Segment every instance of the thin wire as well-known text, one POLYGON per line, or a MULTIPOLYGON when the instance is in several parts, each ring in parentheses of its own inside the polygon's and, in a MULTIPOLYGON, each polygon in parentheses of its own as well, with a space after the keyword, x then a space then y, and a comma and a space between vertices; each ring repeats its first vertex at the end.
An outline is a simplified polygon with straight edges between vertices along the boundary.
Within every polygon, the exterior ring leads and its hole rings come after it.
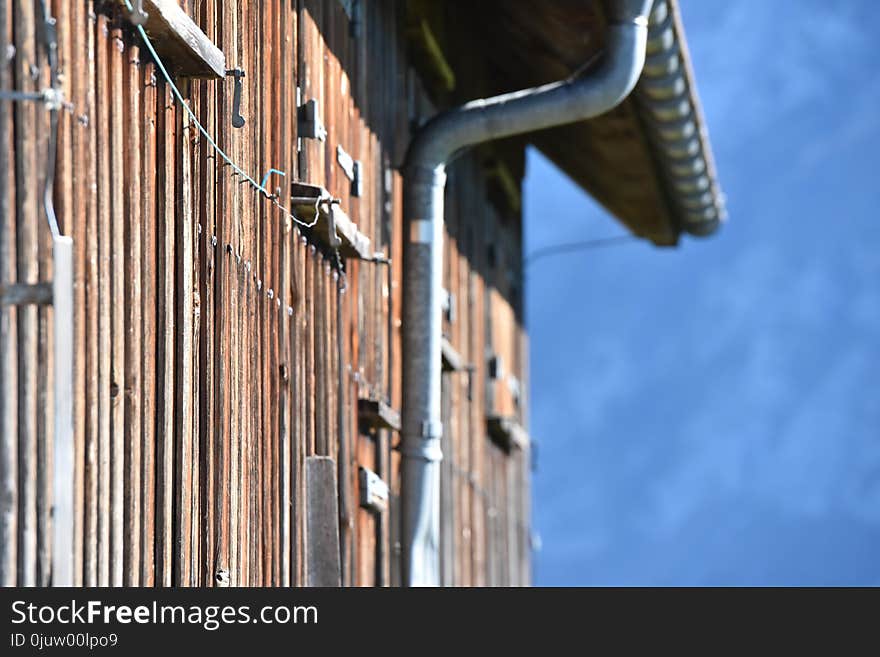
POLYGON ((596 248, 611 246, 619 244, 628 243, 636 240, 637 236, 633 234, 626 234, 617 236, 581 241, 563 243, 540 248, 534 251, 525 257, 524 262, 525 266, 530 266, 536 261, 547 257, 596 248))
MULTIPOLYGON (((297 217, 288 209, 280 204, 276 198, 235 163, 219 146, 199 121, 195 114, 185 101, 181 93, 173 81, 162 61, 156 52, 150 40, 142 26, 137 24, 136 28, 155 62, 178 101, 185 110, 200 132, 214 149, 233 169, 239 175, 255 189, 262 193, 265 198, 273 202, 280 210, 288 215, 294 222, 307 228, 312 228, 319 222, 320 213, 316 212, 315 219, 310 222, 303 221, 297 217)), ((133 12, 133 8, 129 0, 125 0, 126 7, 129 12, 133 12)), ((321 199, 317 199, 316 206, 320 203, 321 199)))

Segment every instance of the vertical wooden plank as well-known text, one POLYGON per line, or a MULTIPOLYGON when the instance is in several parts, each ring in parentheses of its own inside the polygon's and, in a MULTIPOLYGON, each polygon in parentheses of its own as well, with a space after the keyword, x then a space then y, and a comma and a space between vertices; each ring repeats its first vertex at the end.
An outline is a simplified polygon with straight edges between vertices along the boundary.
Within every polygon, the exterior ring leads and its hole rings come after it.
POLYGON ((230 517, 229 531, 230 535, 230 584, 236 586, 245 585, 241 577, 242 565, 239 558, 241 537, 241 477, 240 472, 242 435, 240 428, 241 404, 241 333, 242 295, 240 274, 232 248, 228 246, 226 255, 231 283, 229 306, 231 317, 230 347, 232 363, 231 367, 230 416, 231 420, 229 429, 230 449, 230 489, 229 493, 230 517))
MULTIPOLYGON (((269 555, 271 548, 271 465, 269 459, 271 435, 271 412, 269 402, 271 398, 269 366, 270 353, 269 344, 272 299, 268 297, 275 281, 270 259, 270 246, 267 242, 264 208, 262 203, 251 203, 249 207, 248 221, 251 228, 248 235, 253 235, 252 251, 263 277, 263 287, 257 301, 259 312, 258 330, 254 338, 254 349, 258 355, 253 374, 254 392, 259 407, 254 424, 252 457, 257 465, 259 486, 254 490, 253 501, 257 543, 253 555, 253 581, 262 585, 270 572, 269 555)), ((255 75, 251 81, 251 92, 252 139, 248 144, 248 155, 255 168, 265 168, 263 141, 261 137, 266 117, 263 112, 263 96, 265 89, 265 71, 262 56, 262 43, 269 35, 255 33, 261 26, 261 7, 253 12, 248 23, 248 53, 255 75)))
POLYGON ((141 268, 143 260, 141 245, 142 222, 141 209, 142 197, 140 184, 143 174, 141 155, 144 150, 141 138, 141 89, 143 82, 140 69, 139 51, 136 46, 129 50, 125 89, 127 107, 124 159, 127 164, 125 172, 125 188, 129 191, 125 196, 124 222, 126 246, 124 264, 125 298, 125 417, 125 481, 124 530, 125 542, 124 583, 128 586, 137 586, 141 580, 140 560, 141 554, 141 492, 142 403, 143 393, 141 384, 143 313, 141 268))
MULTIPOLYGON (((201 553, 203 532, 201 518, 202 509, 201 502, 200 455, 201 441, 200 424, 202 419, 201 390, 202 381, 200 351, 202 323, 201 312, 201 271, 202 245, 204 240, 202 215, 201 211, 204 201, 204 190, 201 184, 200 134, 193 125, 189 139, 191 146, 191 195, 193 232, 192 237, 192 261, 190 265, 193 280, 192 301, 192 343, 191 356, 192 380, 190 429, 191 433, 190 468, 192 489, 190 514, 189 557, 190 580, 191 586, 202 586, 202 563, 201 553)), ((191 105, 197 112, 205 84, 200 82, 193 85, 191 105)))
POLYGON ((175 583, 180 586, 191 586, 191 553, 193 488, 192 456, 193 428, 193 305, 194 286, 193 271, 194 250, 193 243, 195 230, 192 207, 192 142, 194 127, 187 112, 182 111, 182 137, 177 144, 180 154, 177 196, 180 200, 175 227, 175 288, 179 298, 174 306, 176 313, 174 338, 175 356, 174 401, 175 409, 174 468, 175 502, 174 553, 175 583))
MULTIPOLYGON (((48 586, 51 582, 51 556, 52 534, 51 526, 53 437, 54 421, 54 352, 52 348, 54 315, 48 306, 41 306, 36 309, 37 328, 36 395, 36 486, 35 522, 36 532, 36 576, 35 583, 39 586, 48 586)), ((53 257, 52 238, 42 202, 38 202, 38 212, 35 216, 38 276, 41 281, 53 281, 53 257)), ((36 148, 36 163, 42 175, 51 166, 47 158, 47 150, 49 125, 47 112, 43 111, 34 116, 35 120, 28 128, 35 130, 37 136, 27 136, 36 148)), ((32 75, 40 86, 48 84, 48 76, 42 66, 38 75, 32 68, 32 75)), ((42 11, 37 11, 38 35, 41 31, 42 11)))
MULTIPOLYGON (((290 464, 290 333, 291 319, 288 315, 287 309, 291 304, 290 283, 290 219, 272 210, 270 214, 273 225, 273 233, 277 236, 279 284, 278 295, 280 302, 278 344, 279 376, 278 403, 278 467, 279 471, 278 510, 278 585, 290 586, 290 503, 291 483, 290 464)), ((288 97, 281 76, 285 74, 282 64, 291 60, 288 49, 289 39, 286 34, 289 13, 284 5, 274 14, 273 31, 278 50, 271 60, 271 97, 273 101, 273 115, 284 117, 291 109, 287 101, 288 97)), ((273 159, 285 170, 289 171, 289 160, 283 150, 288 142, 288 121, 281 121, 277 139, 273 141, 274 148, 273 159)))
MULTIPOLYGON (((199 340, 200 381, 199 386, 199 426, 201 529, 201 585, 211 586, 215 581, 213 575, 216 540, 215 510, 216 498, 215 475, 217 462, 215 445, 216 413, 216 374, 215 323, 216 251, 215 246, 217 230, 215 207, 217 156, 203 138, 199 139, 199 184, 201 189, 200 206, 202 233, 199 279, 200 283, 201 325, 199 340)), ((204 117, 204 125, 209 134, 216 135, 215 111, 217 94, 215 84, 205 83, 199 98, 198 116, 204 117)), ((203 2, 201 6, 200 22, 205 32, 213 41, 217 41, 213 3, 203 2)))
POLYGON ((304 586, 306 581, 305 577, 306 507, 305 459, 309 452, 308 433, 309 419, 307 409, 307 387, 306 347, 308 340, 307 321, 308 315, 306 298, 308 294, 307 279, 307 248, 305 238, 297 227, 294 234, 294 252, 296 256, 296 294, 294 305, 296 334, 295 339, 295 398, 294 419, 296 423, 295 442, 295 471, 297 479, 295 504, 296 552, 297 569, 294 584, 298 586, 304 586))
MULTIPOLYGON (((249 485, 252 452, 261 439, 260 428, 254 436, 249 430, 252 405, 262 403, 261 395, 251 396, 250 345, 252 341, 251 330, 248 321, 251 305, 255 300, 249 299, 243 260, 258 254, 254 244, 255 232, 259 229, 254 215, 256 198, 248 182, 239 182, 237 193, 241 212, 239 224, 236 263, 240 298, 241 302, 238 308, 238 387, 237 391, 238 429, 237 469, 239 490, 239 519, 236 525, 238 540, 238 564, 236 571, 240 585, 247 586, 257 582, 251 577, 255 570, 252 566, 251 557, 259 548, 251 549, 253 531, 258 533, 257 547, 262 542, 262 536, 258 504, 254 505, 253 498, 262 496, 262 486, 255 490, 249 485)), ((238 37, 242 66, 253 73, 245 80, 245 92, 242 101, 243 111, 249 120, 247 132, 237 131, 239 142, 238 162, 247 170, 255 171, 253 154, 259 126, 255 100, 258 95, 261 72, 254 56, 253 30, 255 29, 252 4, 244 3, 238 7, 239 33, 238 37)), ((262 480, 258 470, 257 481, 262 480)))
POLYGON ((325 281, 321 254, 313 253, 312 258, 314 310, 313 322, 314 328, 314 350, 315 410, 315 450, 318 455, 329 456, 328 439, 328 432, 326 423, 327 415, 326 380, 326 329, 325 312, 326 308, 325 281))
MULTIPOLYGON (((231 230, 232 201, 227 189, 230 180, 229 170, 224 163, 217 163, 217 243, 214 249, 218 285, 215 289, 216 326, 215 349, 219 362, 216 372, 218 419, 215 430, 218 460, 215 476, 217 493, 215 499, 215 543, 214 581, 219 585, 228 585, 230 578, 230 488, 231 476, 230 465, 231 453, 230 449, 231 377, 230 367, 231 361, 230 342, 231 316, 229 310, 231 299, 231 282, 230 263, 226 253, 226 246, 231 230)), ((216 4, 218 15, 218 38, 225 52, 229 53, 230 34, 235 35, 231 21, 232 1, 216 4)), ((217 126, 219 145, 229 153, 228 122, 218 121, 217 126)), ((224 86, 218 88, 218 106, 225 107, 231 100, 224 86)), ((237 62, 229 61, 228 65, 232 66, 237 62)))
POLYGON ((98 324, 97 328, 98 344, 98 510, 97 514, 98 532, 98 584, 105 587, 111 585, 111 486, 112 482, 111 437, 112 333, 111 316, 112 294, 111 267, 112 237, 111 233, 113 173, 111 169, 110 136, 111 125, 110 110, 109 71, 110 42, 107 16, 98 15, 96 45, 96 91, 98 196, 97 200, 98 230, 96 238, 98 242, 98 324))
POLYGON ((157 160, 156 149, 157 82, 154 64, 148 64, 142 67, 141 87, 143 91, 138 114, 141 118, 144 147, 141 169, 142 193, 140 204, 140 223, 143 254, 139 272, 142 282, 142 344, 141 365, 143 377, 143 394, 141 402, 141 477, 142 493, 140 507, 142 530, 140 545, 140 584, 151 587, 155 582, 156 476, 157 360, 158 293, 157 225, 159 208, 156 197, 157 160))
MULTIPOLYGON (((244 312, 245 338, 242 363, 244 368, 241 401, 242 417, 245 427, 241 432, 243 442, 243 461, 244 465, 242 498, 243 514, 242 525, 239 529, 242 542, 242 581, 248 584, 257 584, 261 581, 262 565, 262 548, 265 542, 266 529, 263 525, 262 519, 264 488, 263 475, 264 467, 261 448, 264 428, 263 415, 265 406, 263 396, 264 388, 261 340, 265 330, 265 311, 264 296, 268 281, 260 277, 267 274, 260 261, 259 244, 249 244, 249 249, 253 248, 260 282, 259 287, 250 275, 245 279, 246 301, 244 312)), ((252 221, 248 214, 247 222, 252 221)))
POLYGON ((159 243, 158 262, 159 275, 158 304, 159 326, 158 338, 159 346, 158 353, 159 371, 157 375, 157 428, 156 463, 157 468, 156 495, 156 583, 160 586, 171 586, 173 582, 173 514, 174 480, 173 473, 174 453, 175 333, 175 249, 176 227, 176 163, 177 126, 173 95, 167 83, 163 82, 158 93, 160 120, 159 129, 161 141, 160 158, 157 168, 160 172, 160 189, 164 205, 161 210, 157 238, 159 243))
MULTIPOLYGON (((267 385, 263 390, 263 403, 266 408, 264 436, 265 468, 264 525, 267 529, 263 553, 263 585, 273 585, 277 583, 278 500, 279 486, 277 465, 278 429, 278 351, 277 342, 280 316, 278 312, 280 273, 277 267, 277 235, 268 204, 258 196, 261 242, 259 247, 265 250, 266 271, 271 281, 270 288, 273 292, 267 299, 264 369, 267 385)), ((254 34, 261 77, 257 111, 260 119, 258 148, 254 155, 256 162, 262 162, 261 170, 281 164, 277 158, 274 147, 274 131, 270 130, 270 118, 277 115, 273 107, 274 85, 272 59, 275 37, 271 29, 272 7, 271 3, 260 5, 259 18, 252 23, 258 26, 254 34)))
POLYGON ((59 211, 65 234, 73 236, 73 310, 73 430, 74 434, 73 475, 73 538, 72 555, 73 561, 72 584, 83 585, 85 480, 84 471, 87 409, 86 402, 86 350, 85 322, 86 234, 87 161, 86 132, 83 125, 87 110, 86 83, 89 70, 85 36, 88 30, 84 6, 59 1, 56 6, 59 29, 59 58, 60 72, 64 79, 65 92, 73 104, 75 112, 61 114, 61 153, 58 163, 62 191, 59 211))
MULTIPOLYGON (((474 398, 470 420, 471 448, 471 475, 479 490, 485 490, 486 484, 484 459, 487 449, 484 416, 486 406, 485 323, 485 287, 483 278, 486 274, 485 255, 486 249, 484 228, 482 224, 483 215, 473 198, 474 194, 469 192, 462 216, 471 216, 479 218, 474 222, 471 257, 473 264, 470 276, 469 305, 471 312, 469 353, 476 370, 472 372, 472 391, 474 398)), ((485 496, 474 495, 473 554, 474 586, 487 586, 487 508, 485 496)))
MULTIPOLYGON (((38 309, 34 306, 21 306, 17 309, 18 355, 18 585, 34 586, 37 582, 37 369, 32 365, 38 362, 38 309)), ((39 275, 39 230, 42 226, 35 192, 29 189, 29 182, 37 176, 39 144, 35 144, 31 135, 36 133, 36 111, 41 108, 31 103, 14 103, 15 139, 16 230, 17 280, 23 283, 37 283, 39 275)), ((34 4, 18 0, 14 4, 15 46, 14 72, 15 88, 30 91, 38 89, 38 83, 32 78, 30 67, 37 65, 34 4)))
MULTIPOLYGON (((17 313, 15 306, 0 306, 0 586, 13 586, 17 583, 18 511, 18 401, 17 313)), ((16 222, 15 175, 17 160, 14 155, 12 114, 9 103, 0 102, 0 286, 16 281, 16 222)), ((4 3, 0 8, 0 53, 8 52, 12 35, 12 3, 4 3)), ((12 78, 8 64, 0 61, 0 88, 12 88, 12 78)))
POLYGON ((108 57, 109 75, 109 96, 105 99, 110 109, 108 126, 110 155, 109 165, 110 203, 110 337, 111 341, 110 404, 110 460, 111 464, 110 509, 110 585, 120 587, 123 583, 124 535, 124 477, 125 411, 123 390, 125 381, 125 316, 127 299, 125 293, 125 231, 124 174, 127 164, 124 158, 125 139, 124 135, 123 88, 124 46, 119 29, 113 29, 110 36, 108 57))
POLYGON ((310 245, 304 250, 305 268, 305 288, 304 292, 305 304, 304 324, 305 332, 305 348, 303 357, 305 361, 305 384, 303 393, 305 402, 304 412, 306 419, 305 435, 306 439, 306 455, 313 455, 317 453, 316 446, 316 408, 315 347, 316 330, 315 321, 315 247, 310 245))
POLYGON ((99 484, 100 468, 99 453, 100 429, 99 346, 98 342, 100 319, 99 305, 100 289, 99 273, 98 200, 97 97, 97 17, 92 13, 84 23, 86 30, 87 58, 85 77, 86 112, 84 124, 85 176, 86 244, 85 291, 86 409, 84 464, 85 491, 84 498, 84 550, 83 583, 87 586, 97 586, 99 582, 99 484))

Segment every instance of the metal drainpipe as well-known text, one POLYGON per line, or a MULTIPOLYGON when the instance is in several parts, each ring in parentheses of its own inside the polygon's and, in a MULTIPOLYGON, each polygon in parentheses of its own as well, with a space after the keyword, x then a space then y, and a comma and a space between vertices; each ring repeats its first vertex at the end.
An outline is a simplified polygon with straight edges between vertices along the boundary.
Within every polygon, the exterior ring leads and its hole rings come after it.
POLYGON ((441 410, 441 302, 445 167, 462 148, 497 139, 587 119, 608 112, 627 97, 639 79, 645 61, 648 15, 654 0, 610 0, 607 4, 607 44, 601 64, 590 75, 471 102, 433 117, 418 133, 410 145, 404 168, 404 209, 406 237, 403 284, 402 548, 402 583, 406 586, 435 586, 439 584, 439 522, 441 410))

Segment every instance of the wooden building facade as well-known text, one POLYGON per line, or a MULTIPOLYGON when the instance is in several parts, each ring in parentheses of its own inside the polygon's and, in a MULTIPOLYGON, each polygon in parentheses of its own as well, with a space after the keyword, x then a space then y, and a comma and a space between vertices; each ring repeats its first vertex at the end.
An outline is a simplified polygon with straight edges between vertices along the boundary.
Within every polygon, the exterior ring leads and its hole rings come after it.
MULTIPOLYGON (((126 3, 95 0, 0 0, 0 89, 39 94, 55 85, 62 93, 53 159, 52 99, 0 102, 0 584, 53 584, 53 508, 59 501, 55 458, 55 305, 45 288, 56 275, 44 194, 48 187, 61 235, 72 237, 72 491, 72 583, 79 585, 395 585, 398 581, 400 349, 403 226, 400 165, 413 130, 449 99, 451 75, 429 23, 431 8, 397 0, 143 1, 147 33, 180 94, 178 98, 135 26, 126 3), (43 18, 55 17, 56 50, 43 18)), ((530 581, 529 468, 526 338, 523 325, 520 190, 524 144, 517 142, 464 155, 450 170, 447 204, 441 555, 442 583, 449 585, 527 585, 530 581)))

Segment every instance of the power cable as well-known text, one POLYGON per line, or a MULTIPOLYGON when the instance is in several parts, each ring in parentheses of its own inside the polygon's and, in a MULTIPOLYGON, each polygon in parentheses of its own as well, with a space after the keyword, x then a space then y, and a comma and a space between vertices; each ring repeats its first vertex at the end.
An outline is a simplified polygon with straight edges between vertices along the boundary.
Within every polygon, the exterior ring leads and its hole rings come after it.
POLYGON ((575 252, 597 248, 606 247, 634 242, 638 236, 630 234, 580 241, 562 243, 540 248, 527 255, 524 259, 524 266, 529 267, 537 261, 548 257, 562 255, 575 252))

